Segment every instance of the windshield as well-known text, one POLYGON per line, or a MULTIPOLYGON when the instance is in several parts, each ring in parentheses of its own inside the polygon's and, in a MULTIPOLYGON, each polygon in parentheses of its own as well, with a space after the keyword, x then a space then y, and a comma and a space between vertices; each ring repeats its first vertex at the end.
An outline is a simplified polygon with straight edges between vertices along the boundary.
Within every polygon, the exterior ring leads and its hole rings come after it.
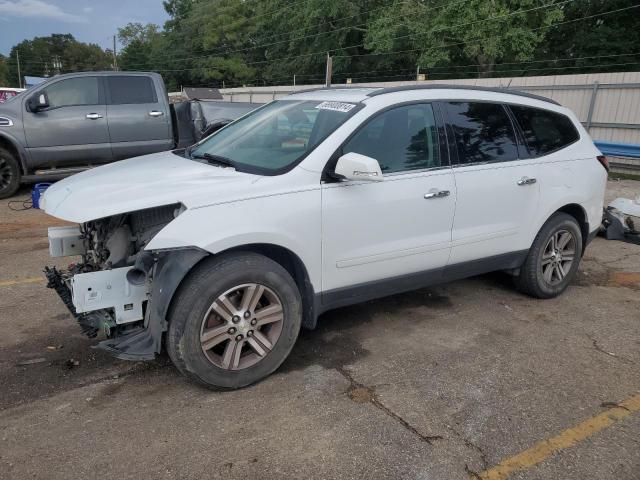
POLYGON ((191 157, 209 160, 213 163, 224 163, 234 166, 237 170, 269 175, 281 173, 292 167, 358 110, 358 104, 341 102, 281 100, 270 103, 222 129, 193 148, 190 152, 191 157))

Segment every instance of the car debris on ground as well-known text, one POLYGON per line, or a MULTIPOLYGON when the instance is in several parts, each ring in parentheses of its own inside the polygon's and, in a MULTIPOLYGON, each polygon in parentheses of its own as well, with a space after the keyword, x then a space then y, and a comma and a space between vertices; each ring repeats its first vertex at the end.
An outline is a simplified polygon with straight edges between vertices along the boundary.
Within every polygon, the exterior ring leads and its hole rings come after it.
POLYGON ((636 244, 640 244, 640 195, 634 199, 622 198, 617 198, 608 205, 604 210, 602 228, 603 236, 609 240, 619 240, 636 244))

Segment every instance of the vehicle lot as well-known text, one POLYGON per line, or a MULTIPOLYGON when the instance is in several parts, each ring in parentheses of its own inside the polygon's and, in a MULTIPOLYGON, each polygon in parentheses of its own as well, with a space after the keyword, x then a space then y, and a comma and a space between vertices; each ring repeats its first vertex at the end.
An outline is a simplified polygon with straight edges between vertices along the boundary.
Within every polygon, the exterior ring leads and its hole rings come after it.
MULTIPOLYGON (((293 353, 277 373, 252 388, 226 393, 212 393, 191 384, 165 360, 144 364, 124 362, 88 348, 89 343, 53 291, 45 289, 40 273, 48 258, 46 227, 59 223, 36 210, 10 211, 2 200, 0 212, 0 478, 77 478, 110 476, 124 478, 417 478, 421 479, 502 478, 535 479, 640 479, 640 246, 596 239, 587 251, 577 280, 561 298, 538 301, 517 293, 503 274, 486 275, 333 311, 321 316, 317 331, 303 331, 293 353), (504 461, 504 471, 493 468, 504 461)), ((608 200, 640 193, 639 181, 608 182, 608 200)))

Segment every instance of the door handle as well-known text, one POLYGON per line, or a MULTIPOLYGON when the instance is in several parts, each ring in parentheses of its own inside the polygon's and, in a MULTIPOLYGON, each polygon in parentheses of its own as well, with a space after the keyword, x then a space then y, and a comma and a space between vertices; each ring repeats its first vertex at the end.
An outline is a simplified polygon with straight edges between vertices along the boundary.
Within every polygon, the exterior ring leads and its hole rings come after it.
POLYGON ((92 120, 96 120, 102 118, 103 118, 103 116, 97 113, 90 113, 86 115, 86 118, 92 120))
POLYGON ((153 110, 148 113, 150 117, 158 117, 164 115, 164 112, 160 111, 153 110))
POLYGON ((517 181, 517 185, 522 186, 533 184, 534 184, 538 181, 534 178, 530 178, 525 176, 523 177, 517 181))
POLYGON ((424 197, 425 199, 429 199, 446 197, 450 195, 450 191, 448 190, 440 190, 436 191, 433 191, 425 194, 424 197))

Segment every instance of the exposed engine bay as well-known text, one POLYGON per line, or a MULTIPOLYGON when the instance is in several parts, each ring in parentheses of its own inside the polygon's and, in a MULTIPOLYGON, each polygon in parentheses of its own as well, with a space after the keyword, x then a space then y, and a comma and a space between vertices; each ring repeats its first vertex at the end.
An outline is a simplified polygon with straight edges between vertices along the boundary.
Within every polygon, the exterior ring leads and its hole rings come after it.
POLYGON ((78 321, 84 333, 92 339, 101 334, 106 338, 127 335, 143 326, 151 290, 152 272, 155 259, 153 254, 143 249, 160 230, 185 209, 180 203, 148 209, 113 216, 70 227, 54 227, 49 229, 50 253, 52 257, 81 256, 81 262, 71 264, 65 271, 53 267, 45 269, 49 287, 55 289, 65 304, 78 321))

